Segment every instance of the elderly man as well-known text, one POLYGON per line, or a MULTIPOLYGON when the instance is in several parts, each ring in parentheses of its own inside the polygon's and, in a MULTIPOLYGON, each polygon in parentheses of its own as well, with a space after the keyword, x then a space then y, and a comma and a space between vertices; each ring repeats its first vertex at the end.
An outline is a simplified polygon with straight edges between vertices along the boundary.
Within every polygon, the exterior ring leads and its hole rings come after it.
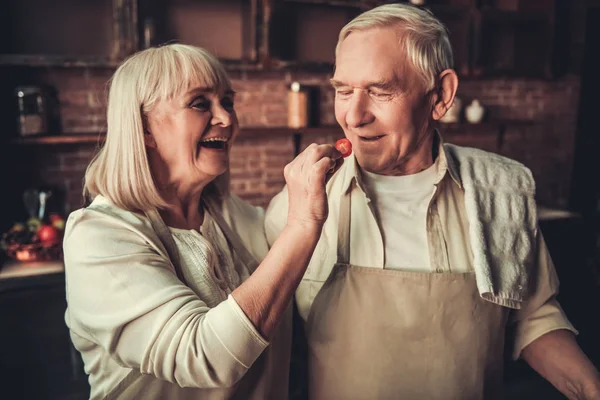
MULTIPOLYGON (((342 29, 336 51, 336 67, 332 83, 335 90, 335 116, 355 150, 327 185, 330 214, 315 252, 295 296, 300 314, 304 321, 308 345, 309 396, 314 399, 501 399, 506 325, 515 324, 514 359, 521 357, 570 399, 600 399, 599 373, 574 340, 574 330, 555 299, 559 287, 556 273, 537 223, 533 180, 529 170, 515 161, 478 150, 443 144, 434 126, 453 103, 458 84, 446 28, 428 12, 408 5, 395 4, 382 6, 361 14, 342 29)), ((285 223, 287 195, 282 192, 270 204, 266 223, 269 240, 273 241, 285 223)))

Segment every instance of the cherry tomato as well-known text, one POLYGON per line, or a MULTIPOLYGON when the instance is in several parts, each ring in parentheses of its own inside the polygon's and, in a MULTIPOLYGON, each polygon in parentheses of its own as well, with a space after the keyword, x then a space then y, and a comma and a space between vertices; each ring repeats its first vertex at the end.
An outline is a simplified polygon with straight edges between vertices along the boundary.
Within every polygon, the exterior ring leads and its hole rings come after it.
POLYGON ((346 138, 343 138, 338 140, 335 144, 336 149, 341 153, 344 158, 348 157, 352 152, 352 145, 350 141, 346 138))

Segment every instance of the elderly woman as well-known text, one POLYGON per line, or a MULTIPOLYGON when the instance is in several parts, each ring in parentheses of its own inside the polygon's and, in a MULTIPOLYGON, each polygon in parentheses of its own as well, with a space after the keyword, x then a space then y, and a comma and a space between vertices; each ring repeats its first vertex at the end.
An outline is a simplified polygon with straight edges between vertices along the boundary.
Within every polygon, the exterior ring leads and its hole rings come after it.
POLYGON ((234 94, 223 67, 212 55, 197 47, 175 44, 146 50, 132 56, 117 69, 111 81, 107 115, 108 131, 104 146, 88 167, 85 178, 85 193, 94 199, 90 206, 73 212, 68 219, 64 244, 68 307, 65 318, 75 347, 81 352, 91 386, 91 398, 150 399, 286 399, 287 391, 291 328, 290 300, 306 268, 328 214, 324 185, 341 156, 331 145, 311 146, 284 169, 290 197, 287 227, 269 252, 264 232, 262 210, 248 205, 228 191, 229 153, 238 128, 234 105, 234 94))

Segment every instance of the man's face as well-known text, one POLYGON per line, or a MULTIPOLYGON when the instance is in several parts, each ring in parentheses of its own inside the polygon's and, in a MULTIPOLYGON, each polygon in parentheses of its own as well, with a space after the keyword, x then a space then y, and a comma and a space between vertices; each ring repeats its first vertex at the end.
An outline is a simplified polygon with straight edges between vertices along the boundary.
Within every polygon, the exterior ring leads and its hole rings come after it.
POLYGON ((332 83, 336 91, 335 98, 335 111, 336 119, 353 145, 353 150, 360 166, 370 172, 385 175, 399 175, 418 172, 425 151, 424 146, 429 146, 431 137, 429 128, 433 105, 424 85, 405 56, 406 52, 402 50, 397 29, 391 28, 375 28, 369 30, 352 32, 341 44, 336 60, 336 68, 332 83))

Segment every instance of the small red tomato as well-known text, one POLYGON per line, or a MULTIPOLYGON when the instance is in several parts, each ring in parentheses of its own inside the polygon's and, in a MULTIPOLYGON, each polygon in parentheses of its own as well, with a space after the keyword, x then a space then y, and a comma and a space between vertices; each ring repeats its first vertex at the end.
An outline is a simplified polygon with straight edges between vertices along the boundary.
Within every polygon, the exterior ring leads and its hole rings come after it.
POLYGON ((346 138, 343 138, 338 140, 335 144, 336 149, 341 153, 344 158, 348 157, 352 152, 352 145, 350 141, 346 138))

